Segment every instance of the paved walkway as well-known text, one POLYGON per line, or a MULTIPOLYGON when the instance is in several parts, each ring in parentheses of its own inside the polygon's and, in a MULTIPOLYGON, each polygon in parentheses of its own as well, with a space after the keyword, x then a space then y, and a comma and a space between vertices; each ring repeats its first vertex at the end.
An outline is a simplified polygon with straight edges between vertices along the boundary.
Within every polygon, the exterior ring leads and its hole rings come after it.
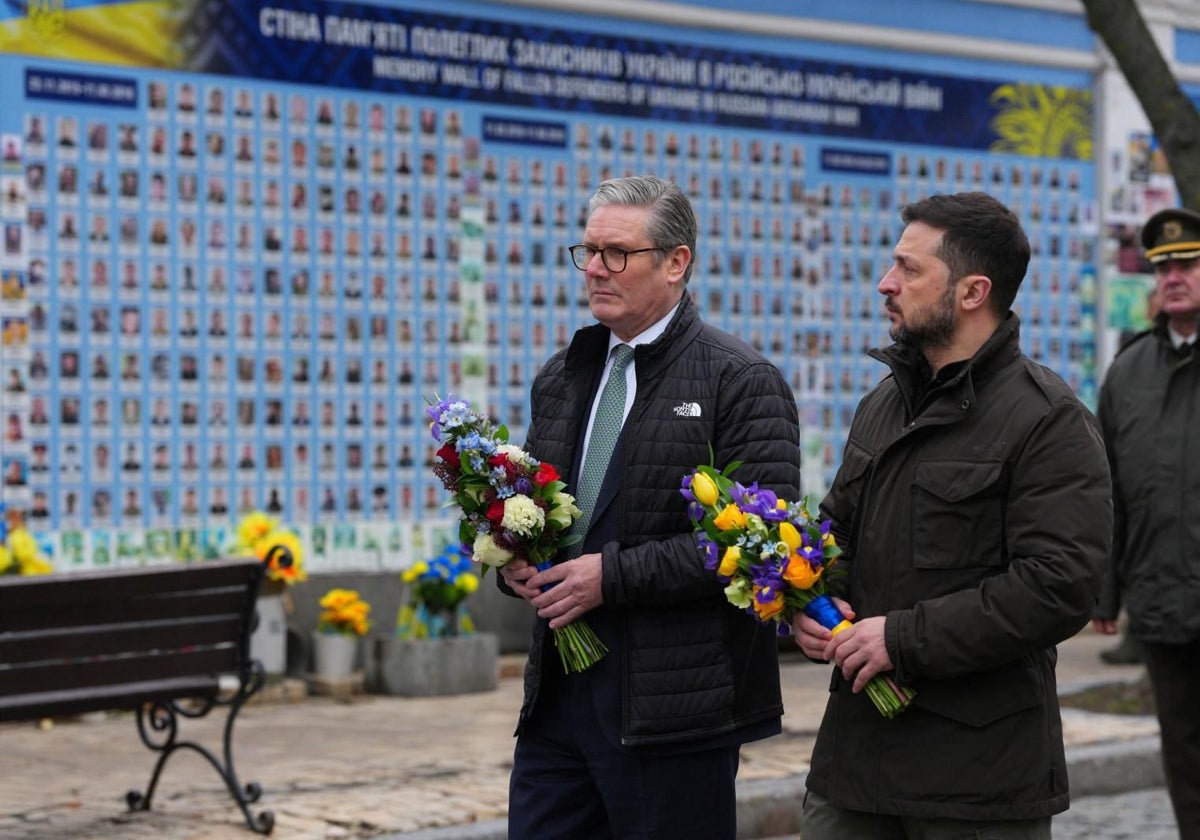
MULTIPOLYGON (((468 840, 502 837, 512 746, 511 732, 520 700, 520 679, 508 676, 493 692, 438 698, 355 697, 346 703, 327 698, 256 704, 242 710, 234 738, 235 762, 244 782, 258 782, 264 790, 260 808, 274 812, 277 838, 444 838, 468 840)), ((220 840, 250 836, 215 773, 201 758, 186 752, 173 756, 162 777, 150 812, 126 812, 124 792, 145 787, 154 758, 139 741, 131 715, 100 715, 40 728, 32 724, 0 724, 6 771, 0 790, 0 838, 86 838, 98 840, 220 840)), ((786 710, 783 735, 745 747, 738 779, 745 837, 778 836, 795 830, 791 824, 825 697, 829 669, 790 658, 781 667, 786 710)), ((1157 727, 1153 718, 1106 716, 1063 710, 1073 792, 1080 798, 1128 790, 1133 778, 1153 787, 1157 753, 1157 727)), ((1064 692, 1102 681, 1135 679, 1142 668, 1103 666, 1096 655, 1115 641, 1085 631, 1060 647, 1059 684, 1064 692)), ((184 734, 220 748, 220 719, 187 722, 184 734)))

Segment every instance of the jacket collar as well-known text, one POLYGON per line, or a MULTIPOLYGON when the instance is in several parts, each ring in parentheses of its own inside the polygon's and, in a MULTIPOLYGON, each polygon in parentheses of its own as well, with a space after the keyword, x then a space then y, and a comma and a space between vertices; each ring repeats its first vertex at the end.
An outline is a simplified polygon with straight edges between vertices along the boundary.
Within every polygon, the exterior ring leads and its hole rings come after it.
MULTIPOLYGON (((660 365, 677 355, 681 346, 701 328, 702 323, 695 305, 686 289, 672 319, 662 334, 651 343, 636 346, 634 358, 639 375, 652 375, 660 365)), ((567 351, 565 365, 569 372, 576 373, 586 368, 603 364, 607 357, 610 332, 609 328, 601 324, 593 324, 577 331, 567 351)))
POLYGON ((918 401, 934 393, 951 393, 961 405, 975 405, 975 385, 1020 357, 1019 331, 1020 321, 1015 312, 1010 311, 990 337, 970 359, 966 360, 949 379, 926 393, 930 369, 922 354, 913 346, 898 342, 886 348, 871 350, 868 355, 889 365, 908 410, 909 417, 914 417, 920 408, 918 401))
POLYGON ((1185 344, 1176 348, 1169 325, 1169 319, 1165 314, 1159 313, 1156 317, 1149 331, 1164 350, 1170 360, 1178 365, 1189 363, 1196 351, 1200 339, 1195 343, 1185 344))

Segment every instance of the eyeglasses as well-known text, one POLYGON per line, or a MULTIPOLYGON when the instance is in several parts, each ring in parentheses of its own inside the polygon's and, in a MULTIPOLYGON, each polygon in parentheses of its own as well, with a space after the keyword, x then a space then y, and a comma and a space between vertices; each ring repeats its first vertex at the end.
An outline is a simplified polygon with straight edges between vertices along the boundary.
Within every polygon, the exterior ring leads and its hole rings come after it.
POLYGON ((611 273, 621 273, 627 268, 627 256, 640 253, 669 250, 661 247, 653 247, 631 250, 611 246, 602 249, 598 249, 582 244, 567 247, 574 264, 579 270, 584 270, 596 254, 600 253, 603 264, 611 273))

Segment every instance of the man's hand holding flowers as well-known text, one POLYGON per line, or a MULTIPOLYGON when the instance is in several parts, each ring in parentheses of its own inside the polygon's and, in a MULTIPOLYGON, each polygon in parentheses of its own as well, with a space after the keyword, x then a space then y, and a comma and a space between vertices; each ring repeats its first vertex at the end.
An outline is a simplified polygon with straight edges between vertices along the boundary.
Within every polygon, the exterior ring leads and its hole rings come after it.
MULTIPOLYGON (((861 692, 875 675, 894 671, 894 665, 887 651, 884 635, 886 618, 881 616, 868 617, 835 634, 815 620, 801 613, 793 625, 794 638, 803 653, 811 659, 834 662, 841 670, 844 678, 853 681, 853 692, 861 692)), ((855 613, 845 600, 831 596, 832 601, 847 621, 854 621, 855 613)))
POLYGON ((523 558, 514 558, 499 568, 499 572, 511 590, 520 597, 530 602, 541 593, 536 587, 531 587, 526 582, 539 573, 536 567, 523 558))
POLYGON ((603 603, 601 588, 602 570, 601 553, 591 553, 551 566, 528 579, 527 587, 539 591, 530 601, 538 610, 538 616, 549 619, 551 630, 564 627, 603 603))

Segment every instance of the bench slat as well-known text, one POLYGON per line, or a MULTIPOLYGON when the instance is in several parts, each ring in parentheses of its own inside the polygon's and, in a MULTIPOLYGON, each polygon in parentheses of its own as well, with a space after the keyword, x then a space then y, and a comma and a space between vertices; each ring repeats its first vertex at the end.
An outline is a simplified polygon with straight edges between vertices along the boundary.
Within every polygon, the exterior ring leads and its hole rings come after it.
POLYGON ((244 582, 240 586, 185 592, 173 591, 142 595, 114 593, 85 602, 20 604, 0 608, 0 633, 50 629, 64 627, 84 627, 126 623, 132 621, 155 621, 179 617, 202 617, 241 611, 246 605, 248 583, 244 582))
POLYGON ((153 650, 172 651, 191 646, 211 645, 239 638, 242 621, 241 613, 227 613, 203 617, 176 617, 154 620, 131 621, 103 626, 62 627, 0 634, 0 675, 4 674, 4 666, 49 660, 96 657, 153 650))
POLYGON ((11 697, 0 697, 0 721, 26 720, 30 718, 77 714, 94 711, 118 709, 137 709, 144 701, 189 698, 209 698, 218 695, 217 678, 210 676, 152 680, 112 685, 91 686, 86 691, 75 689, 41 692, 11 697))
POLYGON ((206 561, 202 563, 93 571, 30 577, 0 576, 0 616, 11 609, 48 606, 59 607, 121 598, 134 595, 149 595, 174 591, 189 591, 212 587, 246 585, 257 573, 255 560, 238 559, 206 561))
POLYGON ((99 686, 183 678, 213 678, 217 675, 236 672, 241 660, 236 644, 167 653, 147 653, 122 657, 10 666, 0 670, 0 697, 16 696, 58 691, 92 689, 99 686))

